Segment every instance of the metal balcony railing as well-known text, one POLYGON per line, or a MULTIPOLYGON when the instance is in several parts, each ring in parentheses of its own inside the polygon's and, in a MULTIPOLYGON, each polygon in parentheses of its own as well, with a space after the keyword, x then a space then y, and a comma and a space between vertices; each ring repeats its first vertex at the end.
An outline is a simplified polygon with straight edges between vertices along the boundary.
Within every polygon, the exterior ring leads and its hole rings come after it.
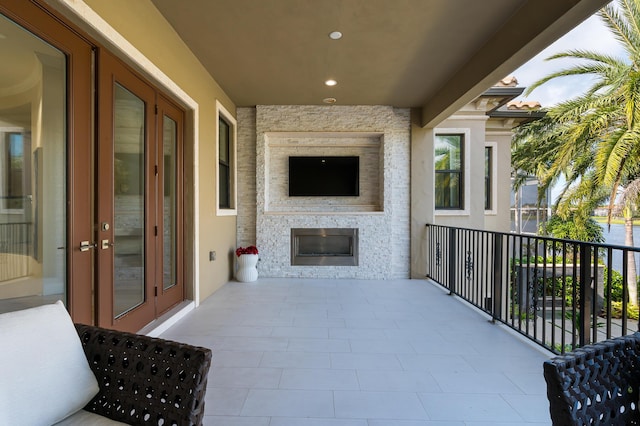
POLYGON ((629 261, 640 253, 640 248, 581 242, 529 235, 504 233, 427 224, 427 277, 490 315, 493 321, 501 322, 555 353, 563 353, 587 344, 638 331, 638 300, 631 304, 629 279, 637 282, 634 262, 629 261))

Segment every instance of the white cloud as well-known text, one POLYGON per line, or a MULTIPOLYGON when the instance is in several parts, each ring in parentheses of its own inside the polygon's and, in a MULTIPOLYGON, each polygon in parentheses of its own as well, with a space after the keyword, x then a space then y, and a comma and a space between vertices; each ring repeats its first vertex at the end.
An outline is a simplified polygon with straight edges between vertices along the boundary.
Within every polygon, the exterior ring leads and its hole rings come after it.
MULTIPOLYGON (((621 46, 606 27, 600 18, 594 15, 588 19, 551 45, 525 64, 512 73, 518 80, 519 86, 528 86, 551 73, 572 66, 572 61, 565 59, 545 60, 550 56, 556 53, 579 49, 603 53, 625 59, 625 53, 621 46)), ((589 79, 582 77, 563 77, 548 82, 536 89, 529 96, 519 98, 519 100, 532 100, 539 101, 543 107, 548 107, 581 94, 591 85, 589 79)))

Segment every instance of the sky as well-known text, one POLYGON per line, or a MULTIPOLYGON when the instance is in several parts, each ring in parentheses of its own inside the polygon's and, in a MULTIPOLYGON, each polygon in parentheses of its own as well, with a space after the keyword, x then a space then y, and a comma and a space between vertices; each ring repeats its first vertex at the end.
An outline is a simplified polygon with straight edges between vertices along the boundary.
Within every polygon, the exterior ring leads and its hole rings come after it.
MULTIPOLYGON (((550 56, 556 53, 574 49, 583 49, 612 55, 621 58, 625 57, 624 52, 599 17, 593 15, 528 62, 510 74, 516 77, 518 81, 518 86, 527 87, 539 79, 553 72, 568 67, 572 63, 568 60, 562 59, 544 60, 550 56)), ((590 85, 589 79, 574 77, 563 77, 546 83, 533 91, 530 95, 517 98, 517 100, 524 100, 539 101, 542 107, 549 107, 561 101, 569 99, 585 91, 590 85)))

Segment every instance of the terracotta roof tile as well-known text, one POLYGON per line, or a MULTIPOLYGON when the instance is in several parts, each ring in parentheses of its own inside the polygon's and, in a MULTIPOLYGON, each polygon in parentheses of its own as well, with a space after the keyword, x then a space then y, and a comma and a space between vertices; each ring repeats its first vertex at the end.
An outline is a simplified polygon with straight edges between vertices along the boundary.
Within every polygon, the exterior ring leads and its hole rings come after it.
POLYGON ((499 81, 494 87, 516 87, 518 83, 517 77, 513 76, 508 76, 499 81))
POLYGON ((540 102, 536 101, 511 101, 507 103, 507 110, 536 110, 541 108, 540 102))

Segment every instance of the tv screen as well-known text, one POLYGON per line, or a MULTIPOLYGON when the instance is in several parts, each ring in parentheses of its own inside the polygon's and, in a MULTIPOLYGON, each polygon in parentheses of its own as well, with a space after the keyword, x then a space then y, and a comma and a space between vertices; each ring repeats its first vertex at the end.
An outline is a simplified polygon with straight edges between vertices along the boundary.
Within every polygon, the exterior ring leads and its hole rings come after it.
POLYGON ((290 156, 289 161, 289 196, 359 196, 359 157, 355 156, 290 156))

